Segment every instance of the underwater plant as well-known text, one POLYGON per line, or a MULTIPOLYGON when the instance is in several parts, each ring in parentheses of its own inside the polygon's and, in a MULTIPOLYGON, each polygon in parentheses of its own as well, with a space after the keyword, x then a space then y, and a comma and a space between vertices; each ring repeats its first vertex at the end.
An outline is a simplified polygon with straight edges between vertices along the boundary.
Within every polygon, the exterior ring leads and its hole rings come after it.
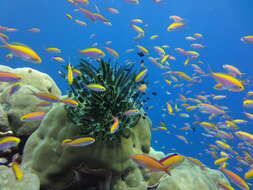
POLYGON ((107 143, 119 142, 122 135, 129 138, 130 132, 129 128, 134 127, 137 123, 141 116, 142 113, 130 115, 125 114, 128 110, 135 109, 140 110, 143 105, 143 101, 142 97, 144 93, 138 90, 141 85, 146 83, 144 80, 136 81, 136 77, 140 71, 134 72, 133 65, 120 66, 117 62, 113 67, 111 63, 102 59, 98 60, 98 65, 97 67, 85 60, 81 59, 79 65, 74 68, 80 71, 79 75, 75 77, 68 92, 68 96, 78 102, 78 106, 73 107, 68 105, 65 106, 69 118, 75 125, 81 129, 81 135, 89 136, 95 138, 96 140, 101 140, 107 143), (110 129, 116 117, 119 121, 119 128, 113 135, 110 131, 110 129), (96 84, 103 87, 103 90, 96 90, 88 88, 89 84, 96 84))

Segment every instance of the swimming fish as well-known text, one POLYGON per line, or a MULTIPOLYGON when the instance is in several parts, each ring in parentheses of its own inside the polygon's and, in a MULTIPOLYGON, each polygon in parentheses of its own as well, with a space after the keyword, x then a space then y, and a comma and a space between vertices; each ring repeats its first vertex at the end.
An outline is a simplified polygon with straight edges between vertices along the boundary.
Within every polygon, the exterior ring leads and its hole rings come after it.
POLYGON ((11 96, 20 89, 21 85, 21 83, 20 82, 17 82, 13 83, 11 87, 9 92, 9 96, 11 96))
POLYGON ((87 26, 87 23, 84 21, 77 19, 73 20, 78 24, 82 26, 87 26))
POLYGON ((253 100, 249 99, 245 99, 243 102, 243 106, 247 108, 253 108, 253 100))
POLYGON ((42 100, 49 102, 56 103, 54 102, 58 102, 61 100, 59 98, 51 94, 47 93, 41 93, 39 92, 37 93, 34 92, 31 94, 42 100))
POLYGON ((175 22, 171 24, 167 27, 167 31, 174 31, 183 27, 184 26, 186 25, 182 22, 175 22))
POLYGON ((131 26, 135 31, 139 33, 144 34, 144 30, 140 27, 134 24, 131 24, 131 26))
POLYGON ((119 14, 119 10, 115 8, 110 8, 112 7, 106 9, 113 14, 119 14))
POLYGON ((175 22, 182 22, 184 19, 178 16, 174 15, 173 15, 169 17, 171 19, 175 22))
POLYGON ((209 75, 212 77, 219 83, 223 85, 222 86, 227 88, 227 90, 234 92, 240 92, 244 90, 244 86, 242 82, 243 81, 241 81, 234 77, 228 74, 222 73, 215 73, 213 72, 209 75))
POLYGON ((95 142, 95 139, 91 137, 80 137, 82 138, 73 139, 75 140, 70 139, 66 139, 62 141, 62 145, 64 145, 70 147, 81 147, 89 145, 95 142))
POLYGON ((144 154, 134 154, 130 156, 131 159, 141 166, 149 169, 152 171, 163 171, 167 173, 169 175, 171 175, 169 169, 168 171, 168 167, 165 166, 159 162, 159 161, 152 157, 148 155, 144 154))
POLYGON ((24 175, 22 170, 21 169, 19 164, 15 161, 11 163, 11 166, 13 171, 15 175, 17 180, 22 180, 23 179, 23 175, 24 175))
POLYGON ((103 58, 105 55, 105 54, 101 49, 95 48, 86 48, 88 49, 83 49, 79 51, 81 55, 82 54, 85 55, 85 56, 97 59, 99 58, 103 58))
POLYGON ((182 163, 184 161, 185 157, 182 155, 176 153, 172 153, 174 154, 171 154, 159 160, 160 163, 167 167, 171 169, 176 167, 182 163))
POLYGON ((61 50, 58 48, 52 47, 48 47, 50 48, 46 48, 45 50, 50 53, 61 53, 61 50))
POLYGON ((119 53, 113 49, 108 47, 104 47, 108 52, 108 53, 117 58, 119 57, 119 53))
POLYGON ((52 56, 52 59, 60 63, 64 63, 65 61, 62 57, 58 56, 54 56, 53 58, 52 56))
POLYGON ((38 54, 32 49, 26 45, 19 43, 9 43, 6 41, 2 39, 4 45, 0 46, 0 48, 5 48, 11 51, 15 56, 19 57, 25 61, 27 61, 33 63, 41 63, 42 61, 42 60, 38 54))
POLYGON ((245 141, 251 144, 253 144, 253 135, 247 132, 241 131, 237 131, 235 132, 236 136, 245 141))
POLYGON ((79 105, 77 101, 73 99, 67 98, 63 99, 59 101, 66 104, 69 106, 78 106, 79 105))
POLYGON ((30 112, 32 113, 28 113, 20 117, 20 120, 23 121, 32 121, 41 119, 45 116, 45 112, 30 112))
POLYGON ((239 75, 240 76, 244 73, 241 73, 241 71, 239 69, 232 65, 225 64, 224 66, 223 64, 223 68, 227 70, 229 73, 230 74, 233 76, 239 75))
POLYGON ((113 134, 117 132, 119 128, 120 124, 119 126, 119 119, 117 117, 113 117, 113 121, 114 121, 110 128, 110 133, 113 134))
POLYGON ((241 41, 251 43, 253 43, 253 35, 247 35, 249 36, 245 36, 241 38, 241 41))
POLYGON ((135 82, 141 82, 139 81, 143 80, 147 73, 148 69, 145 69, 143 70, 139 73, 137 74, 135 78, 135 82))
POLYGON ((12 136, 8 136, 0 138, 0 151, 5 151, 7 149, 17 146, 20 142, 20 138, 12 136))
POLYGON ((243 190, 250 190, 250 189, 247 183, 239 176, 233 172, 224 168, 220 168, 221 171, 226 174, 226 175, 230 180, 233 183, 243 190))
POLYGON ((224 163, 225 162, 230 158, 226 157, 222 157, 220 158, 215 160, 214 163, 215 165, 219 165, 224 163))
POLYGON ((72 85, 73 81, 73 72, 71 64, 68 64, 67 69, 67 74, 68 84, 71 85, 72 85))
POLYGON ((227 184, 221 183, 219 183, 218 186, 224 190, 235 190, 233 187, 227 184))
POLYGON ((227 150, 232 150, 232 147, 226 143, 222 141, 218 140, 216 140, 215 143, 220 147, 227 150))
POLYGON ((225 114, 226 112, 218 107, 213 105, 204 103, 199 103, 201 104, 197 104, 198 108, 202 111, 205 111, 209 113, 218 114, 225 114))
POLYGON ((145 84, 143 84, 139 86, 138 89, 139 91, 144 92, 146 91, 147 87, 147 85, 145 84))
POLYGON ((19 75, 14 73, 8 72, 0 72, 0 81, 3 82, 17 82, 21 81, 22 78, 21 75, 19 75))
POLYGON ((139 111, 138 109, 131 109, 129 110, 125 112, 124 111, 124 115, 129 116, 133 116, 141 113, 139 111))
POLYGON ((36 106, 41 107, 47 107, 52 105, 52 102, 42 102, 38 104, 36 104, 36 106))
POLYGON ((195 158, 191 157, 186 157, 187 159, 188 160, 195 165, 199 166, 201 169, 204 169, 206 166, 199 160, 195 158))
POLYGON ((253 177, 253 169, 252 165, 251 165, 248 171, 244 174, 244 178, 247 179, 252 179, 253 177))
POLYGON ((136 45, 137 48, 142 52, 146 54, 149 54, 149 51, 144 47, 140 45, 136 45))
POLYGON ((26 31, 28 32, 40 32, 40 30, 41 29, 37 28, 33 27, 35 28, 31 28, 26 31))
POLYGON ((99 84, 89 84, 85 86, 87 87, 87 88, 94 91, 101 92, 106 90, 107 89, 103 86, 99 84))

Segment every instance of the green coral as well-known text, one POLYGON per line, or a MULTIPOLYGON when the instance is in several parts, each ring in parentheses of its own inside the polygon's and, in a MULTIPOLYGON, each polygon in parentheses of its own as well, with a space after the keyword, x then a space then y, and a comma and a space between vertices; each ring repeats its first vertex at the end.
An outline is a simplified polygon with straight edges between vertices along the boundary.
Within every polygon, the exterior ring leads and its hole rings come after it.
POLYGON ((79 106, 75 107, 66 105, 66 109, 70 120, 78 127, 80 127, 83 135, 94 137, 97 140, 102 140, 106 142, 119 142, 122 135, 126 137, 130 135, 130 128, 136 125, 141 116, 140 114, 133 116, 127 116, 123 113, 131 109, 141 109, 143 104, 142 93, 138 89, 141 84, 144 84, 144 80, 135 83, 135 78, 138 73, 133 71, 134 66, 124 65, 126 66, 121 66, 115 62, 114 68, 110 63, 110 61, 98 60, 98 67, 96 67, 87 61, 81 59, 79 65, 75 68, 81 71, 83 73, 75 78, 68 93, 69 96, 79 102, 79 106), (120 122, 120 126, 118 130, 115 134, 110 134, 110 128, 113 122, 113 117, 118 117, 120 122), (86 88, 86 84, 99 84, 104 86, 107 90, 98 92, 86 88))

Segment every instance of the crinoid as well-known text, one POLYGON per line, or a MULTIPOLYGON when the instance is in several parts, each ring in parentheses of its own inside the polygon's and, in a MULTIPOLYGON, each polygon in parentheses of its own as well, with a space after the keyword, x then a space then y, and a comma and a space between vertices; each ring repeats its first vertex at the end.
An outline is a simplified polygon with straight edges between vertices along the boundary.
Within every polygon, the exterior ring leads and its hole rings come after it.
POLYGON ((69 118, 76 126, 81 128, 82 134, 79 134, 93 137, 97 140, 101 140, 107 142, 116 142, 120 141, 120 136, 129 136, 129 128, 134 127, 137 123, 141 115, 140 114, 128 116, 124 113, 131 109, 140 109, 143 105, 143 101, 142 97, 143 93, 138 90, 139 86, 146 82, 143 80, 136 82, 135 78, 140 71, 134 72, 134 66, 127 65, 123 66, 116 64, 112 66, 109 61, 102 60, 98 60, 98 65, 97 67, 85 60, 81 59, 80 64, 73 69, 78 69, 81 73, 76 77, 75 77, 68 93, 68 96, 76 100, 79 104, 78 106, 74 107, 66 105, 66 109, 68 113, 69 118), (115 134, 110 134, 110 128, 113 122, 113 117, 117 117, 120 121, 119 128, 115 134), (99 84, 107 89, 103 91, 93 91, 85 86, 89 84, 99 84))

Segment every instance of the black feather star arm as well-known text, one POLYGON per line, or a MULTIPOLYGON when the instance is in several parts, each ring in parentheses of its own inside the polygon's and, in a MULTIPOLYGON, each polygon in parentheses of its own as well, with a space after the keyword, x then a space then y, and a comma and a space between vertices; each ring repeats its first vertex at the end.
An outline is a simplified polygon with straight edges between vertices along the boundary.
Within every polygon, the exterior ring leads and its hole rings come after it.
POLYGON ((131 116, 127 116, 125 112, 131 109, 141 109, 144 103, 142 97, 143 93, 138 90, 140 85, 146 83, 144 80, 136 83, 135 78, 140 71, 134 73, 134 66, 125 65, 125 67, 115 63, 113 68, 109 61, 107 61, 101 59, 97 61, 98 65, 97 67, 85 60, 81 59, 79 65, 75 69, 81 70, 81 74, 74 78, 74 80, 68 92, 69 97, 76 100, 80 104, 76 107, 65 105, 69 119, 78 127, 80 127, 82 135, 94 137, 96 140, 100 140, 109 143, 116 142, 120 142, 120 136, 128 136, 129 131, 128 129, 135 126, 140 118, 141 114, 131 116), (118 131, 112 135, 110 132, 110 128, 113 123, 113 117, 117 117, 120 122, 118 131), (105 87, 105 91, 94 91, 85 87, 89 84, 99 84, 105 87))

